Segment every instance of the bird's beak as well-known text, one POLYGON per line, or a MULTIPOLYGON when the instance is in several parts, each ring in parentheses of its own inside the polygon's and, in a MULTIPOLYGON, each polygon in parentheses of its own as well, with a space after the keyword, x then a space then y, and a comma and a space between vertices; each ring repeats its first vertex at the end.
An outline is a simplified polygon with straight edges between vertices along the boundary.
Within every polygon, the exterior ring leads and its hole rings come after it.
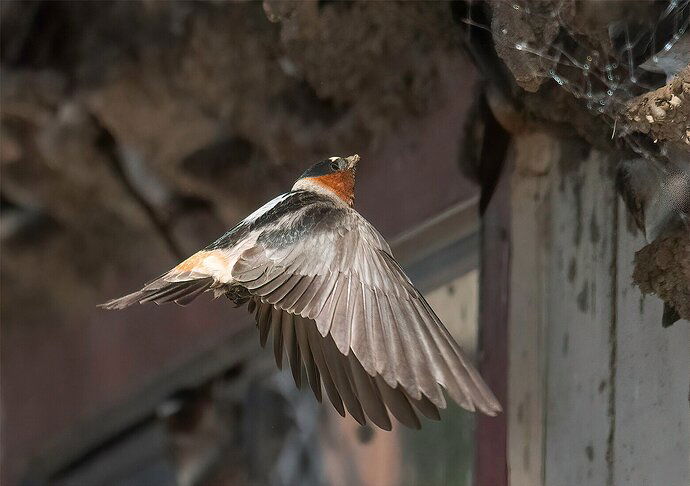
POLYGON ((348 164, 348 169, 355 169, 360 159, 360 156, 356 154, 353 155, 345 158, 348 164))

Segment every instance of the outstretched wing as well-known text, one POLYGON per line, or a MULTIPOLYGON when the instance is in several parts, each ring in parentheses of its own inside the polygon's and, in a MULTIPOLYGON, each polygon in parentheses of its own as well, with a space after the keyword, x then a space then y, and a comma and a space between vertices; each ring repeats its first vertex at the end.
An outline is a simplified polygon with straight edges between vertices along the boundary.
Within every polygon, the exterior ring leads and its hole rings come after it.
POLYGON ((462 407, 494 415, 501 410, 499 403, 420 293, 416 290, 392 256, 389 247, 380 234, 355 211, 332 203, 323 202, 305 209, 290 227, 282 227, 259 234, 255 245, 241 253, 232 271, 233 281, 247 288, 254 297, 253 305, 263 345, 269 334, 273 335, 277 361, 282 358, 282 348, 286 350, 299 386, 300 366, 304 366, 315 394, 319 397, 319 378, 335 408, 344 413, 342 402, 357 421, 364 422, 363 411, 375 423, 383 428, 390 428, 383 404, 404 424, 415 427, 420 425, 413 413, 410 417, 410 403, 427 416, 438 417, 438 408, 446 408, 442 388, 462 407))

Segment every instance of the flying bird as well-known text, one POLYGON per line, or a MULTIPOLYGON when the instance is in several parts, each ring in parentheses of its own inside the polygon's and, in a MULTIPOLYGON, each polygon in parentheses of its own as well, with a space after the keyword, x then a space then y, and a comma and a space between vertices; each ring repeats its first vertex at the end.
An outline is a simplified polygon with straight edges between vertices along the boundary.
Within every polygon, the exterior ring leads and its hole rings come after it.
POLYGON ((285 353, 297 386, 302 387, 302 369, 317 400, 322 400, 322 387, 335 409, 344 417, 346 411, 363 426, 367 418, 381 429, 391 430, 390 414, 407 427, 421 428, 417 412, 433 420, 440 420, 439 410, 447 407, 443 390, 463 408, 472 411, 479 410, 492 416, 501 411, 501 406, 459 346, 393 257, 390 247, 378 231, 353 208, 356 169, 360 158, 354 155, 345 158, 332 157, 314 165, 300 177, 289 192, 278 196, 251 214, 213 243, 188 258, 138 291, 102 305, 105 309, 121 309, 134 304, 146 302, 187 304, 206 291, 226 296, 238 306, 246 304, 255 317, 262 347, 272 335, 276 364, 281 368, 285 353))

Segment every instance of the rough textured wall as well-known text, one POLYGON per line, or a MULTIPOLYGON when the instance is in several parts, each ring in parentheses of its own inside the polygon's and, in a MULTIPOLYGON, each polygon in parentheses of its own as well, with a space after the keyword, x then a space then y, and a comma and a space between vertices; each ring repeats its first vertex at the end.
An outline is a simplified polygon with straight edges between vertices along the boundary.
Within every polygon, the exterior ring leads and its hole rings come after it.
POLYGON ((446 5, 347 4, 306 2, 277 6, 256 4, 127 2, 123 3, 8 3, 3 3, 3 202, 25 223, 28 211, 72 231, 79 230, 104 240, 96 255, 123 250, 107 232, 144 232, 177 250, 188 251, 184 214, 199 212, 228 224, 246 212, 256 202, 284 188, 305 163, 317 157, 369 145, 396 127, 400 121, 426 112, 434 103, 443 61, 460 51, 446 5))

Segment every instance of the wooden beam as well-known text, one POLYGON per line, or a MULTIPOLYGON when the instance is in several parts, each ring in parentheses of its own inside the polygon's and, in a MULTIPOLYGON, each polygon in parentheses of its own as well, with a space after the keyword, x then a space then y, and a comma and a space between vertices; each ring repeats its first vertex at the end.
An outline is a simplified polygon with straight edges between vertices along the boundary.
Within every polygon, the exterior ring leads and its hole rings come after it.
POLYGON ((633 254, 646 244, 643 238, 628 218, 622 201, 619 205, 618 229, 617 292, 616 302, 617 322, 616 336, 617 344, 616 360, 613 364, 616 387, 615 398, 615 434, 611 437, 613 470, 611 476, 612 484, 642 484, 675 485, 690 484, 690 414, 688 410, 688 383, 690 372, 690 322, 682 320, 667 329, 661 327, 662 303, 656 296, 645 296, 632 284, 633 254))
POLYGON ((631 281, 633 253, 644 245, 643 237, 634 230, 615 192, 612 174, 616 159, 588 148, 584 142, 551 139, 542 133, 523 133, 514 138, 516 170, 513 175, 512 198, 512 236, 509 345, 508 461, 511 486, 653 484, 690 484, 690 417, 687 407, 690 331, 685 321, 667 330, 661 327, 662 304, 655 297, 642 297, 631 281))
POLYGON ((508 333, 509 351, 508 394, 511 406, 506 410, 508 422, 508 450, 509 480, 511 485, 540 486, 544 484, 544 468, 543 453, 545 429, 544 419, 545 389, 544 385, 546 354, 545 342, 546 328, 546 314, 549 225, 549 171, 557 163, 560 156, 560 141, 540 132, 533 132, 514 137, 514 154, 515 166, 511 179, 512 186, 511 225, 511 285, 510 320, 508 333))
POLYGON ((479 237, 478 197, 474 197, 449 208, 430 220, 402 234, 390 243, 393 253, 417 288, 423 293, 433 290, 478 267, 479 237))
MULTIPOLYGON (((510 170, 503 170, 482 218, 480 252, 480 289, 478 366, 481 374, 505 410, 508 410, 507 378, 508 320, 510 293, 510 170)), ((506 449, 507 423, 506 413, 493 417, 478 414, 476 426, 475 486, 506 486, 508 482, 506 449)), ((502 165, 509 136, 497 126, 494 130, 488 130, 486 137, 491 138, 493 146, 482 159, 482 163, 502 165)))
POLYGON ((615 317, 612 297, 615 293, 616 235, 616 193, 611 172, 616 162, 593 149, 586 157, 587 147, 580 142, 564 143, 561 161, 551 171, 549 251, 547 277, 546 396, 545 485, 603 485, 609 474, 609 438, 614 426, 610 412, 612 396, 615 390, 610 371, 610 363, 615 352, 615 317))

